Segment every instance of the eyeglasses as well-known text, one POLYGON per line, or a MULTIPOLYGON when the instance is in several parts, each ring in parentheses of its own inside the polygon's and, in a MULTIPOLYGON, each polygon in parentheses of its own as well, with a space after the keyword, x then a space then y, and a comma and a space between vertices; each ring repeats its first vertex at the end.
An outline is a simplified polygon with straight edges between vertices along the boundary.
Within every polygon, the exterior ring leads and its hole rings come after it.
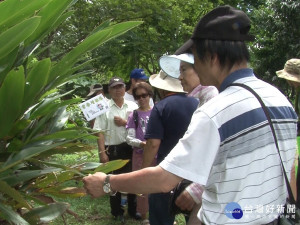
POLYGON ((149 96, 149 94, 142 94, 141 95, 137 95, 136 94, 135 99, 138 100, 141 98, 145 98, 149 96))

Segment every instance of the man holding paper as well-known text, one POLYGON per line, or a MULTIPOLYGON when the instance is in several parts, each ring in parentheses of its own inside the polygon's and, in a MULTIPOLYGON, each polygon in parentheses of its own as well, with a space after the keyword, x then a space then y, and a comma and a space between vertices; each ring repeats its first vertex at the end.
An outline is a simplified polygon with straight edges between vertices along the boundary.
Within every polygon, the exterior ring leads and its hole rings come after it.
MULTIPOLYGON (((109 82, 108 88, 111 98, 108 103, 110 109, 96 118, 93 129, 102 131, 98 133, 98 146, 100 162, 105 163, 112 160, 123 159, 127 159, 131 160, 132 156, 132 147, 126 143, 126 127, 128 115, 134 110, 138 108, 137 104, 131 101, 124 100, 125 90, 125 83, 120 77, 113 77, 109 82)), ((124 211, 121 206, 121 193, 118 192, 110 197, 111 214, 118 220, 124 221, 124 216, 123 218, 124 211)), ((131 217, 136 217, 136 210, 135 195, 131 194, 128 194, 128 212, 131 217)), ((113 172, 115 174, 130 172, 132 168, 131 161, 120 169, 113 172)))

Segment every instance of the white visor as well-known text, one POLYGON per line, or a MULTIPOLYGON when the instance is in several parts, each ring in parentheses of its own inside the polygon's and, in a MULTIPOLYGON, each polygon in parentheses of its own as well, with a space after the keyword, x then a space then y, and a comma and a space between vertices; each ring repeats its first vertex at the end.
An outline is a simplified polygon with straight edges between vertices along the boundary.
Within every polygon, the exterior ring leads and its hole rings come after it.
POLYGON ((176 55, 167 55, 160 57, 159 61, 159 65, 162 70, 168 75, 174 78, 176 78, 178 79, 180 75, 180 62, 183 61, 192 64, 194 64, 194 58, 193 54, 184 53, 186 54, 176 55))

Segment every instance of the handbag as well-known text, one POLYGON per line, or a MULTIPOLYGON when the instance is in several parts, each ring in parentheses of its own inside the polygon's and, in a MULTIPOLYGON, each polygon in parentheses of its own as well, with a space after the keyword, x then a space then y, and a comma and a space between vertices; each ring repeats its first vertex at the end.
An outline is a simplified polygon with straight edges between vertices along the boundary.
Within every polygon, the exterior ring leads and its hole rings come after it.
POLYGON ((169 211, 170 215, 174 215, 181 214, 181 213, 187 215, 191 212, 189 211, 185 211, 180 209, 175 203, 175 202, 177 198, 185 189, 188 186, 192 183, 191 181, 183 179, 170 193, 169 204, 169 211))
MULTIPOLYGON (((279 216, 279 224, 282 225, 293 225, 300 224, 300 206, 299 202, 300 201, 296 202, 292 193, 291 187, 284 167, 280 153, 279 148, 277 137, 275 131, 269 112, 267 108, 260 97, 253 89, 248 86, 244 84, 238 83, 233 83, 228 86, 238 86, 244 88, 250 92, 258 99, 267 118, 270 126, 277 150, 279 156, 284 177, 289 196, 284 207, 284 213, 279 216)), ((297 175, 297 181, 299 178, 299 171, 297 175)), ((298 164, 299 166, 299 162, 298 160, 298 164)), ((297 191, 298 193, 298 188, 297 191)), ((297 195, 298 196, 299 192, 297 195)))

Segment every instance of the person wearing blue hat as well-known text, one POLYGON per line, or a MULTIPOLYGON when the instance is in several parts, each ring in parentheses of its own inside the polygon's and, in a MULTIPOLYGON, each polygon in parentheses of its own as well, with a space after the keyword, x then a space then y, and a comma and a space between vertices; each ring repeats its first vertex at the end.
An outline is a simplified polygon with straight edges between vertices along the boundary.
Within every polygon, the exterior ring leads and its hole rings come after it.
MULTIPOLYGON (((136 102, 137 103, 134 99, 132 91, 134 86, 137 84, 135 83, 143 82, 147 81, 149 78, 150 77, 146 76, 144 69, 140 68, 136 68, 132 70, 130 74, 130 88, 125 92, 124 99, 130 101, 136 102)), ((150 106, 153 107, 154 103, 153 104, 153 100, 151 97, 150 102, 150 106)))

